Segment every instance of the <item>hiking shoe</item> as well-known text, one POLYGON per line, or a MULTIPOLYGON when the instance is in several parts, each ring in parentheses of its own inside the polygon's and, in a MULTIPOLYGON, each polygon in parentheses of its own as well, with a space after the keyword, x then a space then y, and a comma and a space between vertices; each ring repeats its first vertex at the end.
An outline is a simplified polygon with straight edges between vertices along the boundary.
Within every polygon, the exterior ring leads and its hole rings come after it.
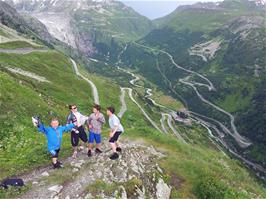
POLYGON ((87 156, 90 157, 92 156, 92 154, 91 150, 88 150, 87 156))
POLYGON ((95 151, 95 153, 102 153, 102 151, 98 148, 96 148, 95 151))
POLYGON ((61 164, 57 161, 54 165, 54 162, 53 165, 54 169, 58 169, 63 168, 63 165, 61 164))
POLYGON ((122 152, 122 149, 119 147, 117 147, 116 150, 118 152, 122 152))
POLYGON ((118 153, 113 153, 109 158, 112 160, 118 159, 119 156, 118 153))
POLYGON ((59 166, 60 168, 64 168, 64 166, 60 161, 59 166))

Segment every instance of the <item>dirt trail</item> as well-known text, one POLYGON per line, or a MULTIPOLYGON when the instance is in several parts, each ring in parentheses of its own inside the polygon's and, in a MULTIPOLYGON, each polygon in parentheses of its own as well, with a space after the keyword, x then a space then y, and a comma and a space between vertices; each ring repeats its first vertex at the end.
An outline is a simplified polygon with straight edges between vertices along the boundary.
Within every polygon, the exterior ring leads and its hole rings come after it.
POLYGON ((11 72, 15 74, 17 74, 25 76, 36 80, 40 82, 44 82, 49 83, 51 82, 45 78, 45 77, 37 75, 37 74, 27 71, 23 70, 19 68, 10 67, 6 67, 4 68, 11 72))
POLYGON ((0 53, 4 53, 15 54, 28 54, 34 52, 47 52, 50 50, 46 49, 42 49, 26 48, 22 48, 18 49, 0 49, 0 53))

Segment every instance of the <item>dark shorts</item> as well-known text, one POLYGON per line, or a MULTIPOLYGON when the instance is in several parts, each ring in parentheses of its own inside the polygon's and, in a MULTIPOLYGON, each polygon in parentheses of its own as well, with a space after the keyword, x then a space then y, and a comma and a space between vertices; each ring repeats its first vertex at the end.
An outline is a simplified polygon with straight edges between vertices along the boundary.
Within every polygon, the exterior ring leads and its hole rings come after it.
POLYGON ((93 133, 95 132, 90 131, 89 134, 88 142, 90 143, 94 143, 94 139, 96 143, 96 144, 100 144, 101 142, 101 134, 93 133))
POLYGON ((119 137, 122 133, 120 130, 119 132, 115 132, 115 135, 114 133, 113 138, 112 136, 109 140, 110 143, 113 143, 117 141, 119 137))
POLYGON ((53 150, 49 151, 53 159, 54 158, 58 158, 59 152, 60 152, 60 148, 56 150, 53 150))
POLYGON ((87 136, 85 130, 83 126, 80 126, 78 129, 79 133, 78 134, 74 132, 76 131, 71 131, 71 143, 73 147, 74 147, 78 146, 79 142, 79 138, 80 139, 84 142, 87 142, 87 136))

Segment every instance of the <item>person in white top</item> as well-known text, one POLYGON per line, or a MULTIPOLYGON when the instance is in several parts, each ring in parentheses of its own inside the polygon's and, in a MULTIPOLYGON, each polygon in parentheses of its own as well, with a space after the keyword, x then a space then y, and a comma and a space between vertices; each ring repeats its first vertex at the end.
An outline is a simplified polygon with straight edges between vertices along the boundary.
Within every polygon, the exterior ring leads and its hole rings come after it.
POLYGON ((121 152, 122 150, 118 145, 118 139, 120 135, 124 132, 124 129, 120 122, 120 121, 116 115, 114 114, 115 110, 113 107, 108 107, 107 110, 107 114, 109 118, 110 133, 109 135, 110 137, 109 142, 111 146, 113 153, 110 157, 110 159, 114 160, 118 158, 119 156, 117 152, 121 152))
MULTIPOLYGON (((72 157, 76 159, 78 146, 79 142, 79 139, 81 139, 84 143, 85 146, 87 142, 87 135, 83 126, 88 117, 85 116, 78 112, 77 107, 76 105, 69 105, 70 113, 67 118, 67 124, 76 123, 77 123, 77 126, 71 130, 71 142, 73 149, 73 153, 72 157)), ((82 146, 81 148, 83 148, 82 146)))

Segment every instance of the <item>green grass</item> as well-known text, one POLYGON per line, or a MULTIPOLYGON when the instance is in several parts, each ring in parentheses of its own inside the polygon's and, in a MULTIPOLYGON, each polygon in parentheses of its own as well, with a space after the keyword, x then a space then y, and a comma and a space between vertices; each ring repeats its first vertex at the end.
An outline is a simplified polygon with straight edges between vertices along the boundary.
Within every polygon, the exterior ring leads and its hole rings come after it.
MULTIPOLYGON (((67 105, 73 103, 77 104, 80 112, 87 115, 92 111, 93 100, 89 84, 75 75, 73 71, 71 63, 67 57, 55 51, 50 51, 46 53, 32 53, 25 55, 8 54, 0 53, 0 87, 1 91, 0 100, 1 107, 4 111, 0 115, 1 128, 0 133, 0 179, 13 175, 21 173, 42 165, 50 163, 50 158, 47 152, 45 136, 37 133, 37 130, 31 125, 31 116, 36 115, 40 115, 44 123, 48 125, 51 118, 55 116, 59 117, 62 124, 65 124, 68 111, 67 105), (13 74, 4 69, 4 66, 17 67, 44 77, 51 83, 41 83, 35 80, 21 75, 13 74)), ((91 74, 87 76, 92 79, 98 88, 102 107, 105 114, 106 107, 112 105, 118 110, 120 106, 119 96, 120 92, 118 85, 112 83, 110 79, 99 77, 91 74)), ((70 138, 68 133, 63 138, 61 158, 71 155, 71 151, 70 138)))
POLYGON ((11 187, 7 190, 0 189, 0 198, 6 198, 8 199, 13 198, 17 198, 23 193, 29 190, 31 188, 29 187, 31 186, 27 185, 23 187, 11 187))
POLYGON ((0 43, 0 49, 12 49, 27 48, 31 48, 36 49, 41 47, 42 46, 33 45, 25 41, 9 41, 11 42, 0 43))
POLYGON ((99 94, 101 107, 103 108, 103 111, 105 111, 108 106, 113 106, 117 111, 118 112, 120 108, 121 105, 120 100, 120 90, 119 85, 115 83, 112 79, 92 73, 89 74, 84 67, 79 67, 80 72, 86 77, 92 81, 96 85, 99 94))
MULTIPOLYGON (((55 116, 59 117, 62 124, 66 123, 66 117, 68 113, 67 103, 76 103, 84 114, 90 114, 89 109, 92 105, 91 90, 87 83, 74 76, 72 70, 69 60, 61 54, 53 51, 46 53, 33 53, 26 55, 16 55, 0 54, 1 65, 6 65, 14 67, 18 67, 45 77, 52 83, 41 83, 26 77, 20 75, 16 75, 8 73, 2 68, 0 79, 1 83, 0 87, 1 91, 0 100, 3 111, 0 116, 1 125, 0 136, 0 143, 1 147, 0 156, 1 161, 0 166, 1 170, 0 174, 0 178, 20 173, 40 165, 46 164, 50 161, 46 149, 46 142, 45 138, 42 134, 38 134, 36 129, 32 127, 31 121, 31 116, 36 115, 40 115, 44 123, 48 125, 51 118, 55 116), (78 97, 75 93, 79 93, 78 97)), ((63 145, 62 156, 70 155, 70 139, 68 134, 63 140, 63 145)))
MULTIPOLYGON (((173 189, 173 193, 171 198, 196 198, 195 188, 205 191, 197 186, 200 180, 209 179, 215 184, 218 182, 218 186, 225 187, 223 194, 245 196, 244 198, 250 198, 254 192, 264 198, 266 195, 266 188, 256 180, 253 175, 240 165, 239 161, 234 160, 209 146, 209 145, 196 144, 188 145, 184 144, 177 140, 171 135, 165 135, 158 132, 149 126, 138 109, 134 105, 127 97, 127 103, 130 108, 125 114, 122 120, 123 123, 126 127, 125 135, 131 139, 143 139, 148 145, 152 145, 161 150, 167 153, 167 155, 161 162, 161 166, 169 177, 169 183, 175 178, 179 178, 182 184, 178 186, 172 183, 173 189), (240 189, 245 189, 248 193, 247 197, 245 195, 240 189)), ((213 191, 205 189, 207 191, 213 191)))
POLYGON ((7 32, 0 27, 0 36, 7 37, 7 38, 11 36, 8 34, 7 33, 7 32))
POLYGON ((223 91, 224 90, 221 94, 222 98, 221 100, 217 100, 218 105, 220 106, 231 113, 243 110, 247 110, 251 103, 252 98, 254 94, 255 88, 254 89, 255 83, 256 82, 248 77, 243 77, 241 78, 237 76, 227 76, 229 77, 225 77, 223 82, 221 83, 220 87, 223 91))

